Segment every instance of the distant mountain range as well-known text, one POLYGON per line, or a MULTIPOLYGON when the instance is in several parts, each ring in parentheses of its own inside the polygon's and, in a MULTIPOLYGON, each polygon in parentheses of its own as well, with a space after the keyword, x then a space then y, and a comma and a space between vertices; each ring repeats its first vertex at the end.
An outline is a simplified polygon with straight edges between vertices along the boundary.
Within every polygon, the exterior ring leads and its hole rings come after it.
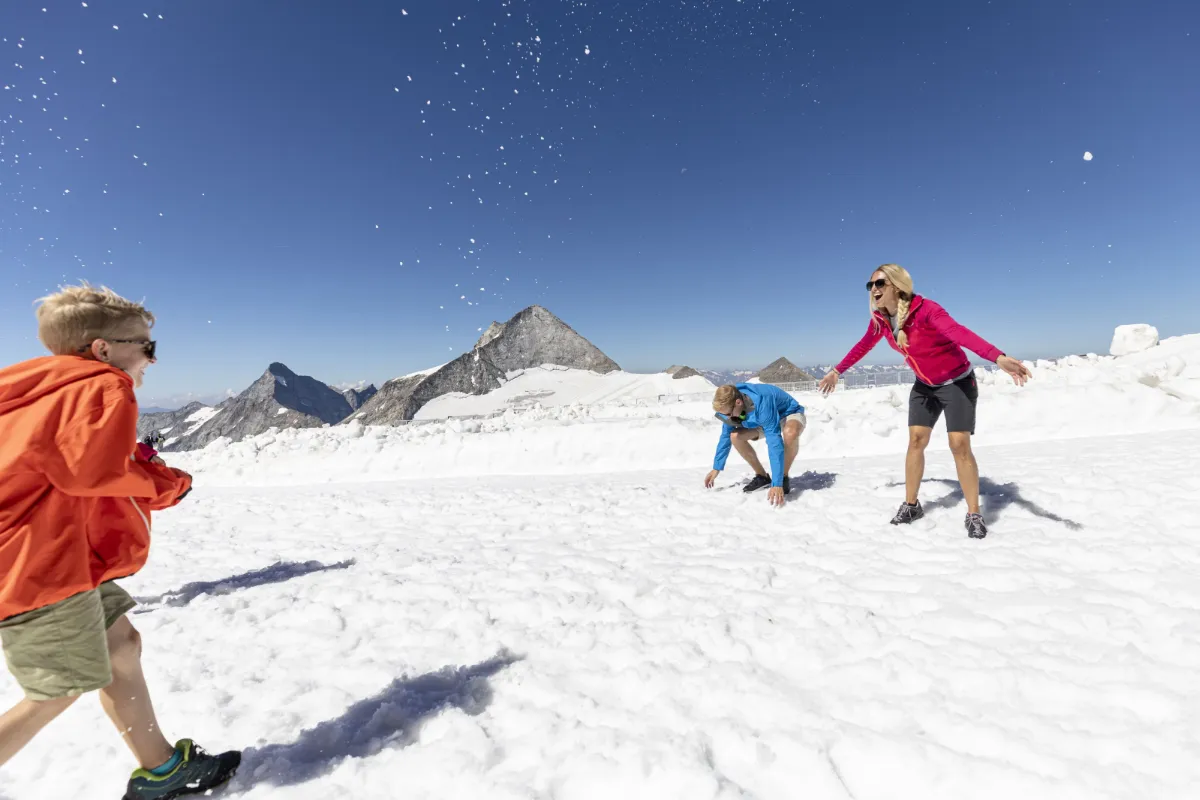
MULTIPOLYGON (((548 310, 536 304, 520 311, 505 323, 492 322, 470 351, 447 363, 387 381, 377 389, 374 385, 350 384, 335 387, 293 371, 283 363, 271 363, 259 378, 242 392, 213 403, 194 401, 175 410, 147 409, 139 417, 138 438, 160 433, 162 451, 195 450, 221 438, 235 442, 277 428, 312 428, 356 422, 371 425, 394 425, 409 422, 427 402, 450 393, 482 395, 500 387, 510 373, 550 364, 604 374, 621 369, 619 365, 548 310)), ((826 371, 824 367, 801 368, 781 357, 760 370, 712 371, 675 365, 664 371, 678 378, 699 374, 715 385, 740 382, 755 378, 767 383, 809 382, 826 371)), ((903 368, 863 366, 851 373, 891 373, 903 368)))
MULTIPOLYGON (((760 375, 760 371, 751 369, 737 370, 701 370, 697 371, 715 385, 743 382, 760 375)), ((847 371, 846 376, 865 375, 888 375, 910 371, 906 365, 867 365, 859 364, 847 371)), ((810 376, 806 378, 799 378, 795 380, 818 380, 822 377, 831 369, 833 365, 811 365, 797 368, 810 376)))
POLYGON ((167 451, 199 449, 222 437, 234 442, 276 428, 313 428, 356 421, 366 424, 396 424, 411 420, 423 405, 436 397, 455 392, 480 396, 498 387, 510 372, 551 364, 602 373, 618 370, 620 366, 548 310, 536 304, 521 311, 505 323, 493 322, 471 351, 444 365, 391 380, 381 387, 354 385, 340 391, 312 377, 295 373, 283 363, 273 363, 244 391, 213 405, 195 401, 174 411, 148 411, 139 417, 138 433, 140 440, 155 432, 163 438, 160 449, 167 451))

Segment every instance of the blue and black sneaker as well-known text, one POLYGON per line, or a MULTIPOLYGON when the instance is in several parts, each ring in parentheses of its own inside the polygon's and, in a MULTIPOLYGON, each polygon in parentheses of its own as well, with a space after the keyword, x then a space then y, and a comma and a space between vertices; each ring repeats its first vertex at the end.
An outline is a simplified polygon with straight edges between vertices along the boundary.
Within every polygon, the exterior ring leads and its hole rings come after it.
POLYGON ((123 800, 167 800, 185 795, 205 793, 226 782, 234 775, 241 761, 241 752, 229 751, 215 756, 208 753, 189 739, 181 739, 176 744, 176 753, 179 757, 179 763, 165 775, 158 775, 146 769, 139 769, 133 772, 123 800))

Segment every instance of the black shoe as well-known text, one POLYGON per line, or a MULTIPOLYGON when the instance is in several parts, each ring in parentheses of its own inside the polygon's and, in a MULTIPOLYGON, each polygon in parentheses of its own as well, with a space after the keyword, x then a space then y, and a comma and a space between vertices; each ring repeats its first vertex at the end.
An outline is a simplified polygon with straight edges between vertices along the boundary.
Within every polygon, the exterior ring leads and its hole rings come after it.
POLYGON ((916 504, 910 505, 906 503, 902 503, 896 514, 891 520, 891 524, 908 524, 924 516, 924 512, 919 500, 916 504))
POLYGON ((744 487, 743 491, 749 493, 765 487, 771 485, 771 481, 770 477, 762 475, 757 475, 744 487))
POLYGON ((968 532, 968 537, 979 539, 985 538, 987 534, 987 528, 984 522, 982 515, 978 513, 968 513, 965 520, 965 526, 968 532))
POLYGON ((209 754, 189 739, 182 739, 176 743, 176 750, 181 756, 180 762, 168 775, 158 776, 144 769, 139 769, 134 772, 128 784, 124 800, 168 800, 182 795, 204 793, 228 781, 236 771, 241 761, 241 752, 231 751, 215 755, 209 754))
POLYGON ((785 495, 790 493, 790 476, 784 476, 782 484, 783 491, 785 495))

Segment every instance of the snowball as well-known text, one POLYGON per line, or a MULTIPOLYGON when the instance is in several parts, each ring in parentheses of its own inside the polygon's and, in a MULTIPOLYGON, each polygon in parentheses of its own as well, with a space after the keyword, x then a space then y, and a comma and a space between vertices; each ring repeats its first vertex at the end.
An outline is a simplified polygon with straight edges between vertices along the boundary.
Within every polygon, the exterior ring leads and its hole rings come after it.
POLYGON ((1110 349, 1110 354, 1116 356, 1126 355, 1143 351, 1157 345, 1159 341, 1159 334, 1156 328, 1147 324, 1130 324, 1116 327, 1110 349))
POLYGON ((1092 160, 1093 156, 1091 152, 1085 151, 1084 155, 1083 156, 1084 160, 1088 161, 1092 160))

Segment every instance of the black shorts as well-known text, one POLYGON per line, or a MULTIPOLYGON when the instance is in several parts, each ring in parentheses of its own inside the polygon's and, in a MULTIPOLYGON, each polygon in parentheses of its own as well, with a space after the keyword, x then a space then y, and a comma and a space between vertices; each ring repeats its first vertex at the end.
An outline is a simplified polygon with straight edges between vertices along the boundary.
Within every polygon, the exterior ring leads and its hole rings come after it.
POLYGON ((953 383, 935 387, 916 381, 911 389, 909 408, 909 426, 921 426, 933 428, 944 411, 948 432, 965 432, 974 434, 978 388, 974 372, 953 383))

